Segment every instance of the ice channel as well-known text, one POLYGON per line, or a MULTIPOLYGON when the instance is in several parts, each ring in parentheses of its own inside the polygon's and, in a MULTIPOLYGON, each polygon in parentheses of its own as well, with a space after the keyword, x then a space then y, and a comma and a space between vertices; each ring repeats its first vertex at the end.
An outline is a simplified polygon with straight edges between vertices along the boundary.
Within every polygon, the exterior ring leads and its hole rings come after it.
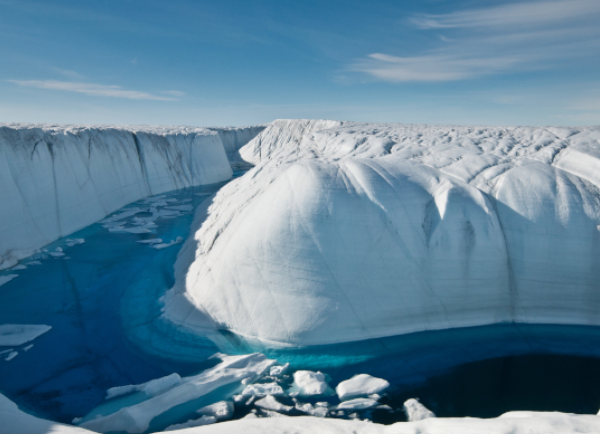
MULTIPOLYGON (((205 335, 191 334, 160 318, 161 298, 174 282, 173 267, 183 239, 187 238, 196 207, 210 203, 211 197, 224 183, 174 191, 130 204, 100 222, 50 244, 41 253, 22 261, 21 266, 0 273, 0 314, 0 324, 46 325, 52 328, 31 328, 32 338, 0 348, 0 391, 28 412, 53 420, 69 423, 75 418, 93 419, 97 415, 110 413, 148 398, 135 393, 105 401, 106 391, 112 387, 139 384, 175 373, 183 377, 197 374, 217 364, 214 353, 245 354, 260 352, 281 364, 290 363, 290 373, 303 368, 326 373, 330 387, 361 372, 387 379, 392 385, 380 402, 398 410, 405 399, 416 397, 439 416, 471 416, 492 417, 514 409, 547 410, 595 414, 599 406, 600 373, 600 331, 596 327, 504 324, 427 332, 351 343, 300 348, 271 348, 224 331, 205 335)), ((188 421, 197 409, 239 392, 239 384, 225 385, 209 394, 179 405, 152 421, 149 431, 188 421)), ((385 424, 405 419, 403 411, 369 410, 371 420, 385 424)), ((336 396, 326 394, 305 401, 337 404, 336 396)), ((252 407, 236 407, 234 418, 246 416, 252 407)), ((288 396, 279 398, 284 408, 294 405, 288 396)))

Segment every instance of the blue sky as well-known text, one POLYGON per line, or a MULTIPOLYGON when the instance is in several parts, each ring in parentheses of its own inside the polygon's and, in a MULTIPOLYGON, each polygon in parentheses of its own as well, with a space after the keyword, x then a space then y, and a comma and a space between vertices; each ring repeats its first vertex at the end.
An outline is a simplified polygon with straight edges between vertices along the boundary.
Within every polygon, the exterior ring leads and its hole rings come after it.
POLYGON ((500 125, 592 125, 600 123, 600 0, 502 1, 303 0, 201 1, 112 0, 62 1, 0 0, 0 122, 155 124, 213 126, 263 124, 277 118, 310 118, 409 123, 500 125))

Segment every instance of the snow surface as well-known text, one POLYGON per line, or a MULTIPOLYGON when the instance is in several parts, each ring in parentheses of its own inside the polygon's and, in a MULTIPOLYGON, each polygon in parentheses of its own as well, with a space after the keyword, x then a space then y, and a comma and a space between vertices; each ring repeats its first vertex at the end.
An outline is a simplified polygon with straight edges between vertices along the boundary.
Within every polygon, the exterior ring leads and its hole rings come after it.
POLYGON ((18 346, 24 344, 33 340, 45 333, 49 331, 52 327, 47 325, 14 324, 13 324, 0 325, 0 346, 18 346))
POLYGON ((181 430, 185 428, 203 426, 212 424, 217 422, 216 418, 211 416, 203 416, 198 419, 190 420, 184 423, 171 425, 164 430, 165 432, 181 430))
POLYGON ((85 429, 46 420, 30 415, 20 410, 17 405, 0 393, 0 434, 92 434, 92 432, 85 429))
POLYGON ((166 298, 165 315, 178 325, 199 331, 208 324, 272 345, 319 345, 398 335, 412 332, 492 324, 504 322, 558 324, 600 325, 600 268, 597 263, 600 246, 600 128, 459 127, 319 121, 275 121, 239 151, 241 157, 258 166, 217 192, 205 218, 196 220, 193 234, 182 250, 176 266, 178 280, 166 298))
POLYGON ((336 392, 340 400, 344 401, 345 400, 368 395, 377 394, 390 386, 389 382, 380 378, 373 377, 367 374, 358 374, 348 380, 342 381, 336 388, 336 392))
POLYGON ((265 418, 249 418, 217 424, 197 429, 190 429, 180 432, 187 434, 281 434, 311 434, 315 433, 332 434, 417 434, 421 433, 434 434, 526 434, 536 433, 553 434, 594 433, 600 432, 600 417, 593 415, 578 415, 558 413, 526 412, 511 412, 494 419, 462 418, 432 418, 416 422, 402 422, 391 425, 382 425, 360 421, 352 421, 337 419, 311 417, 265 418))
POLYGON ((180 188, 216 183, 231 179, 232 171, 226 152, 236 152, 238 148, 260 132, 261 127, 214 129, 186 127, 102 126, 19 124, 0 124, 0 204, 0 270, 15 265, 17 261, 32 254, 43 245, 91 224, 129 203, 145 197, 180 188), (226 137, 226 145, 220 137, 226 137))

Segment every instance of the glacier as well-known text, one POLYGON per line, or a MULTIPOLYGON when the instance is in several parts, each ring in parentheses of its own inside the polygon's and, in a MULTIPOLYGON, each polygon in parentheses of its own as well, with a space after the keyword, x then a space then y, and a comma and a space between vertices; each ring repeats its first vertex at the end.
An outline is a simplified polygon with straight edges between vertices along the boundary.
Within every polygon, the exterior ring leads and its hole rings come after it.
POLYGON ((314 120, 283 120, 274 122, 238 151, 241 158, 256 167, 218 192, 208 210, 201 210, 176 263, 176 282, 165 299, 165 316, 175 323, 199 334, 213 326, 271 346, 309 346, 363 340, 423 331, 506 323, 600 325, 600 197, 600 128, 465 127, 362 123, 314 120))
POLYGON ((68 126, 25 124, 0 124, 0 270, 9 268, 44 245, 93 223, 127 204, 144 197, 186 187, 213 184, 232 178, 232 169, 227 155, 236 153, 237 149, 261 131, 262 127, 232 128, 159 127, 68 126))
POLYGON ((10 332, 19 321, 49 330, 25 348, 8 349, 21 357, 4 365, 3 393, 20 405, 35 408, 34 399, 44 399, 35 412, 65 422, 65 415, 77 411, 79 428, 46 421, 24 413, 0 394, 0 431, 42 432, 145 431, 191 427, 180 432, 411 432, 598 432, 599 416, 558 413, 512 412, 493 419, 441 417, 386 426, 360 421, 371 412, 400 407, 382 392, 389 384, 393 390, 458 364, 496 357, 540 353, 598 356, 598 314, 598 255, 600 223, 600 128, 508 128, 423 126, 311 120, 280 120, 264 126, 246 128, 106 127, 3 125, 0 133, 15 136, 0 146, 12 171, 2 171, 8 190, 17 189, 25 204, 15 207, 10 196, 5 218, 30 232, 47 211, 57 228, 46 227, 25 239, 1 234, 1 253, 3 318, 10 332), (247 379, 230 369, 207 368, 207 356, 217 351, 260 362, 261 379, 247 379), (234 421, 193 428, 219 418, 196 413, 217 403, 235 411, 234 421), (90 195, 86 184, 97 183, 130 194, 125 208, 105 190, 90 195), (314 375, 315 397, 297 394, 299 376, 314 375), (47 149, 53 170, 39 169, 39 147, 47 149), (238 168, 252 170, 221 188, 238 168), (32 195, 41 184, 50 198, 32 195), (36 369, 40 356, 47 361, 44 369, 36 369), (31 146, 28 134, 43 140, 31 146), (191 235, 184 241, 195 209, 191 235), (38 251, 27 263, 18 259, 38 251), (89 414, 92 400, 102 404, 89 414), (142 172, 155 174, 139 182, 142 172), (102 357, 93 362, 84 352, 102 357), (83 384, 94 391, 75 391, 83 384), (94 214, 96 201, 103 210, 94 214), (179 193, 161 194, 182 187, 179 193))

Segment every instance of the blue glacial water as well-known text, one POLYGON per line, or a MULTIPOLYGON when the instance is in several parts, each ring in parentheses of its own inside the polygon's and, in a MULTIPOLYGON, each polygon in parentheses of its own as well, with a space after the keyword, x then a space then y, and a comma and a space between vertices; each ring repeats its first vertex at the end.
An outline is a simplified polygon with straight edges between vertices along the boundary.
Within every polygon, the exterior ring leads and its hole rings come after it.
MULTIPOLYGON (((132 320, 138 326, 147 322, 154 333, 144 333, 157 339, 161 337, 160 321, 152 321, 159 313, 158 299, 174 284, 173 266, 182 243, 159 250, 135 241, 160 237, 166 242, 188 236, 194 211, 174 217, 158 219, 152 232, 141 234, 110 232, 100 224, 94 224, 45 247, 48 252, 54 252, 57 247, 63 248, 65 256, 57 257, 42 253, 22 261, 24 265, 37 260, 41 265, 30 265, 24 270, 4 272, 0 275, 19 274, 16 278, 0 287, 0 324, 44 324, 52 326, 51 330, 33 341, 33 347, 27 351, 23 350, 29 343, 15 348, 19 354, 11 361, 0 360, 0 391, 29 412, 63 422, 69 422, 75 417, 83 415, 103 401, 106 389, 114 386, 140 383, 175 372, 188 376, 216 363, 206 359, 219 350, 206 338, 178 333, 167 341, 170 354, 165 356, 140 350, 130 329, 132 320), (66 239, 85 238, 84 244, 65 247, 66 239)), ((169 205, 189 204, 195 207, 224 184, 179 190, 159 197, 170 200, 169 205)), ((135 202, 122 210, 147 206, 135 202)), ((142 217, 150 214, 136 214, 142 217)))
MULTIPOLYGON (((180 215, 157 219, 151 233, 140 234, 111 232, 100 224, 94 224, 46 247, 47 251, 21 262, 40 261, 41 265, 29 265, 25 270, 1 272, 20 276, 0 287, 0 324, 46 324, 53 327, 50 331, 34 340, 32 348, 25 352, 26 344, 16 348, 18 356, 10 361, 0 360, 0 391, 30 413, 63 422, 86 415, 104 401, 106 390, 111 387, 144 382, 176 372, 183 376, 197 373, 217 363, 207 358, 220 350, 209 338, 183 332, 160 318, 160 298, 174 283, 173 266, 182 244, 176 244, 161 250, 136 242, 158 237, 166 242, 188 236, 194 211, 181 211, 180 215), (85 243, 67 247, 66 240, 84 238, 85 243), (63 247, 65 256, 55 257, 49 255, 58 247, 63 247)), ((321 370, 329 375, 331 387, 358 373, 367 373, 387 379, 392 385, 381 402, 399 410, 406 399, 416 397, 440 416, 469 416, 492 417, 511 410, 536 410, 597 413, 600 404, 600 327, 500 324, 491 326, 429 332, 344 344, 305 348, 272 349, 247 341, 227 332, 221 332, 220 339, 230 353, 262 352, 282 363, 289 362, 293 369, 321 370)), ((191 205, 195 208, 224 184, 174 191, 155 200, 169 201, 162 209, 172 206, 191 205)), ((371 416, 374 421, 384 423, 405 420, 402 412, 375 411, 371 416)), ((178 409, 184 422, 200 403, 196 402, 178 409)), ((148 207, 148 199, 126 207, 115 214, 127 209, 148 207)), ((122 403, 138 398, 131 396, 122 398, 122 403)), ((236 417, 250 410, 236 409, 236 417)), ((325 399, 337 405, 335 396, 325 399)), ((146 217, 151 214, 141 212, 136 217, 146 217)))

